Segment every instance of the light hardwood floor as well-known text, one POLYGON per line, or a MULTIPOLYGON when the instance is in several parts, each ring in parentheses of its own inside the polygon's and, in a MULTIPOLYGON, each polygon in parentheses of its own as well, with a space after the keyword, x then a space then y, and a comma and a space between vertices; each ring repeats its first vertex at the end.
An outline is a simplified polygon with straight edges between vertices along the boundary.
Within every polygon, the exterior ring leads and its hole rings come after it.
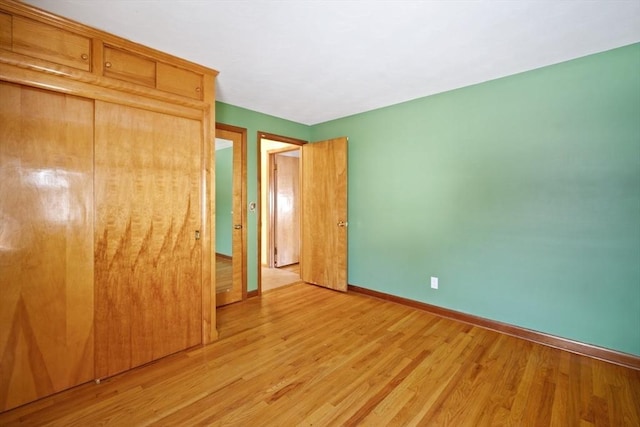
POLYGON ((276 268, 269 268, 263 265, 261 268, 262 278, 261 284, 262 292, 265 292, 300 281, 299 264, 292 264, 294 265, 276 268))
POLYGON ((0 425, 26 424, 79 425, 227 425, 250 426, 331 425, 520 426, 640 426, 640 372, 438 317, 412 308, 352 293, 344 294, 304 284, 294 284, 218 310, 220 340, 206 347, 189 350, 96 384, 87 384, 0 415, 0 425))

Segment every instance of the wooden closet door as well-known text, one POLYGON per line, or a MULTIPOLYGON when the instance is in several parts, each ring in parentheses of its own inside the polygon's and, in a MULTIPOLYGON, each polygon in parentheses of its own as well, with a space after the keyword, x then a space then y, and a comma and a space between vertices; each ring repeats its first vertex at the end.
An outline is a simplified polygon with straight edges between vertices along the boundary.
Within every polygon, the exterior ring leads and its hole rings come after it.
POLYGON ((95 145, 96 249, 95 257, 96 291, 96 378, 103 378, 201 343, 201 325, 202 301, 200 241, 195 239, 195 232, 200 229, 201 217, 200 194, 202 131, 199 121, 104 102, 96 101, 95 145))
POLYGON ((93 170, 93 101, 72 96, 0 82, 0 411, 5 410, 90 380, 94 378, 93 329, 93 170))

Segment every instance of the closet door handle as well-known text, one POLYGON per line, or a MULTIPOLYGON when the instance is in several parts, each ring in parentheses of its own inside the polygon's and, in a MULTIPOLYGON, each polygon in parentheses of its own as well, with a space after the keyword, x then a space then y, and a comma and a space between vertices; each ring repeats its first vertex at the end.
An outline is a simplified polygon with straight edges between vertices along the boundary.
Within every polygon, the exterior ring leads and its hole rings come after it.
POLYGON ((237 229, 242 229, 242 225, 240 224, 236 224, 235 226, 234 224, 234 229, 239 230, 237 229))

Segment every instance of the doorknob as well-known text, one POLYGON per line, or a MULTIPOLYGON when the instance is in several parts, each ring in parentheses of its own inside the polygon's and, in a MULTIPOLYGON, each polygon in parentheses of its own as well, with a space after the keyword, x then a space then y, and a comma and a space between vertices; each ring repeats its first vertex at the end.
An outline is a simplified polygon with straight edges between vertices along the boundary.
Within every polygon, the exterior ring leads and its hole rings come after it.
POLYGON ((348 226, 348 222, 342 221, 340 221, 336 224, 340 227, 346 227, 348 226))
POLYGON ((234 229, 242 229, 242 225, 240 224, 236 224, 235 226, 234 224, 234 229))

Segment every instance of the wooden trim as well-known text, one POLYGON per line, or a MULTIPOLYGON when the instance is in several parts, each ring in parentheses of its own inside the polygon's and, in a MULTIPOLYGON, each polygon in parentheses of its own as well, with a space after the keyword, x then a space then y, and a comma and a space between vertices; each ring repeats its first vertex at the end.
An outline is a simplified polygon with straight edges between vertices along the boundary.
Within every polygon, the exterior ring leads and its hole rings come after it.
POLYGON ((262 213, 262 152, 261 148, 263 135, 267 135, 266 133, 258 131, 256 136, 257 160, 257 170, 256 174, 257 182, 257 207, 256 211, 257 217, 257 264, 258 268, 257 273, 257 288, 256 292, 258 296, 262 294, 262 213))
POLYGON ((204 238, 203 245, 202 272, 202 343, 206 344, 217 340, 219 335, 217 330, 216 309, 216 277, 214 249, 215 235, 215 153, 214 145, 215 133, 215 76, 211 74, 205 74, 203 80, 203 100, 207 106, 204 112, 203 120, 202 187, 202 230, 204 238))
POLYGON ((245 128, 235 126, 223 123, 217 122, 215 124, 216 129, 219 129, 242 134, 246 137, 247 129, 245 128))
POLYGON ((567 351, 611 363, 634 369, 640 370, 640 357, 630 354, 564 338, 481 317, 393 295, 353 285, 348 285, 348 291, 400 304, 422 310, 443 317, 491 330, 547 346, 567 351))
POLYGON ((216 251, 215 257, 216 255, 216 259, 217 257, 229 260, 232 260, 232 256, 227 255, 225 254, 217 253, 216 251))
POLYGON ((247 293, 247 298, 250 298, 259 296, 260 294, 259 290, 253 290, 248 292, 247 293))
POLYGON ((275 149, 269 150, 266 152, 268 155, 272 155, 279 154, 292 151, 299 151, 300 149, 299 145, 298 147, 292 147, 294 148, 286 147, 275 149))
MULTIPOLYGON (((267 221, 268 225, 266 228, 267 268, 275 268, 275 242, 273 238, 275 226, 274 218, 275 214, 274 207, 275 203, 274 184, 275 179, 274 162, 273 156, 267 150, 266 157, 267 176, 266 191, 266 205, 265 210, 267 213, 267 221)), ((262 151, 260 155, 262 159, 262 151)), ((263 263, 261 259, 259 263, 263 263)))
POLYGON ((248 154, 247 151, 247 128, 241 128, 242 142, 242 185, 242 198, 241 202, 242 216, 242 222, 243 226, 242 231, 242 243, 243 247, 242 256, 242 297, 244 301, 247 297, 247 292, 248 280, 247 276, 248 254, 248 214, 247 210, 248 186, 247 179, 248 181, 247 168, 248 170, 247 159, 248 154))
MULTIPOLYGON (((21 73, 25 76, 35 76, 29 81, 26 77, 19 83, 33 86, 47 79, 59 82, 49 85, 48 89, 63 92, 67 87, 71 88, 82 83, 86 83, 93 86, 93 90, 83 96, 97 100, 102 95, 102 91, 96 90, 95 86, 101 87, 103 91, 114 91, 125 92, 120 96, 123 100, 127 96, 138 95, 173 104, 177 107, 186 107, 192 109, 205 110, 208 106, 206 102, 176 95, 153 88, 140 85, 68 67, 43 60, 4 50, 0 50, 0 64, 4 64, 25 70, 21 73)), ((211 92, 212 98, 215 93, 211 92)))
POLYGON ((0 50, 0 80, 57 92, 139 108, 197 120, 202 120, 203 111, 208 107, 203 103, 197 106, 190 106, 178 105, 169 100, 165 101, 147 96, 146 90, 125 90, 121 87, 103 87, 97 90, 95 86, 99 85, 96 80, 105 80, 96 76, 95 82, 70 79, 60 75, 45 73, 26 67, 22 67, 6 62, 5 55, 14 55, 0 50))
POLYGON ((260 131, 258 131, 258 139, 264 138, 275 141, 280 142, 301 146, 308 143, 308 141, 303 140, 295 138, 278 135, 260 131))

